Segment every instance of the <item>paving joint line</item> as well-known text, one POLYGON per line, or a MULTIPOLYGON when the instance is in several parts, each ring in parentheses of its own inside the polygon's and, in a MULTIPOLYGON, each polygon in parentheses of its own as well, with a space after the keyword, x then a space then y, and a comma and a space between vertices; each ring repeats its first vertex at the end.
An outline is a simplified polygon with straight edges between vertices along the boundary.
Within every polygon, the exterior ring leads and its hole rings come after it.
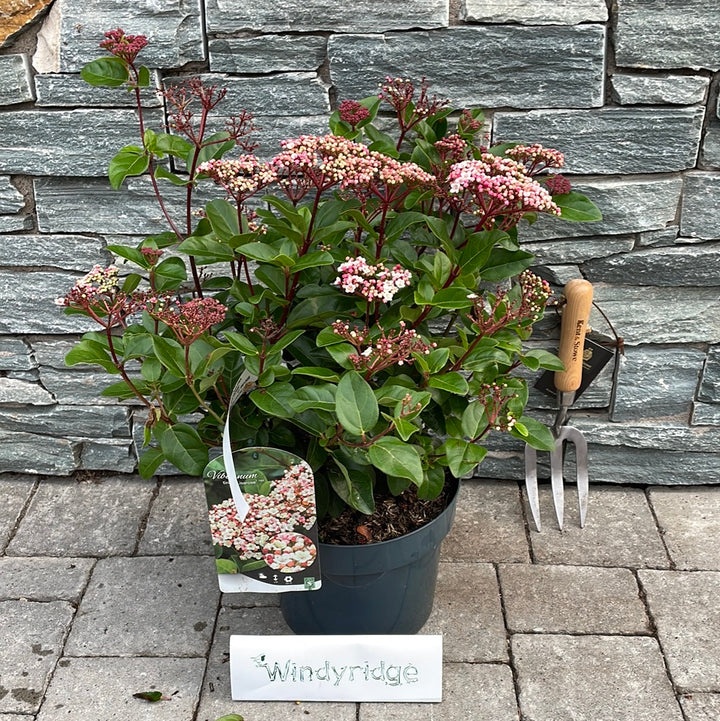
POLYGON ((217 599, 212 631, 210 635, 210 641, 206 652, 204 656, 205 660, 205 666, 200 683, 199 688, 197 703, 193 712, 191 721, 197 721, 197 717, 201 706, 201 702, 205 685, 210 668, 210 656, 214 647, 217 632, 219 615, 223 607, 222 601, 224 593, 219 593, 217 599))
POLYGON ((655 523, 659 536, 669 562, 669 566, 670 570, 677 570, 676 564, 668 548, 665 537, 666 533, 660 522, 650 497, 650 486, 645 486, 644 493, 648 507, 655 523))
POLYGON ((163 484, 163 478, 158 476, 156 479, 155 486, 152 491, 145 513, 141 516, 133 550, 129 555, 137 558, 140 544, 147 527, 151 513, 162 486, 163 484))
POLYGON ((523 721, 524 717, 520 704, 520 693, 518 673, 514 661, 511 642, 512 634, 508 626, 506 605, 499 570, 499 563, 493 563, 504 626, 506 641, 506 649, 508 660, 507 664, 510 668, 515 696, 518 718, 523 721))
MULTIPOLYGON (((670 670, 665 649, 660 638, 656 621, 651 610, 647 592, 636 570, 635 575, 639 591, 640 598, 644 605, 652 633, 652 637, 656 640, 660 651, 666 676, 676 699, 681 714, 684 720, 688 721, 680 700, 684 694, 680 692, 675 683, 670 670)), ((669 569, 669 572, 676 572, 676 569, 669 569)), ((667 571, 668 569, 659 569, 667 571)))
POLYGON ((30 505, 36 494, 43 476, 37 476, 33 482, 29 493, 22 507, 8 536, 7 542, 5 544, 0 555, 4 557, 7 556, 7 549, 17 533, 22 522, 26 515, 30 505))

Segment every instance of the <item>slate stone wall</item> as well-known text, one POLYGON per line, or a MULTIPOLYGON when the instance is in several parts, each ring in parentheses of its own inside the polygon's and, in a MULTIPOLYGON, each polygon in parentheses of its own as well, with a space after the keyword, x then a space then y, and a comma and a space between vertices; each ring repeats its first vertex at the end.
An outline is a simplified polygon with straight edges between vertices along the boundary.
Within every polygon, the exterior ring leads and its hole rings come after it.
MULTIPOLYGON (((1 34, 0 85, 0 471, 67 475, 78 469, 133 471, 142 419, 132 408, 97 396, 106 376, 89 368, 67 368, 62 358, 83 327, 52 304, 92 263, 112 261, 105 244, 132 241, 163 226, 144 178, 131 179, 119 192, 112 191, 103 175, 112 152, 132 138, 131 105, 123 93, 90 88, 79 79, 80 67, 95 56, 103 31, 119 26, 152 39, 144 58, 159 82, 188 73, 202 74, 229 88, 227 110, 251 109, 266 132, 265 152, 271 152, 281 137, 324 130, 328 112, 342 99, 370 94, 386 74, 430 79, 434 91, 458 104, 486 107, 493 140, 533 140, 565 151, 568 177, 602 207, 602 223, 565 225, 544 218, 522 234, 525 246, 536 254, 538 270, 556 286, 583 275, 595 284, 597 301, 626 343, 615 394, 608 369, 580 400, 573 420, 589 439, 592 480, 669 484, 717 482, 720 472, 720 61, 720 13, 704 0, 660 4, 651 0, 430 0, 331 2, 327 0, 203 0, 74 0, 55 0, 33 24, 1 34)), ((522 448, 500 437, 480 472, 487 476, 523 478, 522 448)), ((553 400, 533 391, 532 402, 541 417, 551 418, 553 400)), ((147 111, 160 123, 163 112, 155 95, 146 94, 147 111)), ((551 317, 540 330, 538 342, 551 344, 556 331, 551 317)), ((605 321, 594 313, 592 326, 607 334, 605 321)))

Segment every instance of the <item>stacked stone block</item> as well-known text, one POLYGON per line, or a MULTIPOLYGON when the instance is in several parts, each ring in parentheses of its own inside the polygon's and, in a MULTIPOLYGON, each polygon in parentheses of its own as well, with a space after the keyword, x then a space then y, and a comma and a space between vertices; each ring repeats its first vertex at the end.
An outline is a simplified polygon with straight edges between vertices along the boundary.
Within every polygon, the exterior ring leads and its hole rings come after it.
MULTIPOLYGON (((117 27, 152 39, 143 57, 158 85, 194 73, 228 88, 227 113, 249 108, 265 132, 261 153, 272 153, 281 137, 324 131, 328 113, 340 100, 372 94, 385 75, 429 79, 434 92, 458 105, 485 107, 492 141, 533 140, 565 151, 569 179, 598 203, 605 217, 600 223, 567 225, 544 218, 521 233, 524 246, 536 254, 537 269, 557 287, 576 276, 595 283, 596 299, 626 343, 615 393, 607 371, 580 400, 574 422, 588 435, 592 480, 665 484, 715 482, 720 469, 720 213, 716 210, 720 189, 720 16, 712 4, 694 0, 659 5, 651 0, 527 0, 461 0, 358 1, 347 5, 320 0, 267 0, 258 4, 225 0, 182 0, 159 4, 150 0, 56 0, 28 27, 0 28, 0 131, 0 470, 67 475, 78 469, 131 471, 136 466, 140 420, 131 407, 98 396, 109 376, 86 367, 66 368, 64 354, 87 325, 61 314, 53 303, 93 262, 109 263, 108 243, 131 243, 165 228, 145 178, 132 178, 114 192, 103 175, 114 150, 133 141, 132 104, 124 92, 88 87, 78 76, 83 63, 95 57, 103 31, 117 27)), ((478 473, 503 478, 523 476, 522 448, 500 437, 478 473)), ((160 128, 164 111, 156 94, 144 97, 150 122, 160 128)), ((551 418, 553 401, 538 392, 531 397, 540 417, 551 418)), ((539 342, 551 346, 556 332, 550 320, 540 329, 539 342)), ((594 312, 592 326, 606 333, 605 321, 594 312)))

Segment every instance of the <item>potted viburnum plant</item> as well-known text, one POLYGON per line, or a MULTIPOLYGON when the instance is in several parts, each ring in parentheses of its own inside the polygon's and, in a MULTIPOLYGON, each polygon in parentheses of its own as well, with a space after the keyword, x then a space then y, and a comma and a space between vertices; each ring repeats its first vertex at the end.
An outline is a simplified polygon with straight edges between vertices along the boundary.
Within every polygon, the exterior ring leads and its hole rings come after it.
POLYGON ((275 155, 264 160, 253 155, 255 131, 249 112, 230 118, 222 130, 209 131, 225 92, 196 78, 161 90, 169 120, 166 133, 146 126, 140 91, 150 84, 150 72, 135 60, 147 39, 116 30, 100 44, 110 55, 87 64, 82 75, 92 85, 124 86, 136 96, 140 131, 137 145, 122 148, 109 164, 110 183, 118 189, 128 176, 147 175, 169 230, 145 239, 136 247, 109 246, 127 266, 95 267, 59 302, 67 311, 92 317, 100 329, 86 334, 67 357, 68 364, 96 363, 120 378, 102 393, 125 400, 135 398, 147 408, 146 446, 138 468, 148 477, 166 460, 187 474, 200 475, 208 462, 208 450, 219 446, 228 411, 232 444, 237 448, 271 446, 299 454, 314 470, 322 541, 366 545, 411 532, 450 503, 460 477, 470 474, 486 455, 485 440, 491 432, 506 432, 541 450, 554 447, 550 431, 523 413, 528 391, 515 369, 561 369, 553 354, 523 347, 551 294, 547 283, 529 270, 534 257, 518 245, 517 225, 545 214, 572 221, 599 219, 597 208, 555 171, 563 166, 562 153, 534 144, 509 143, 488 147, 480 110, 457 111, 428 92, 427 84, 387 77, 376 97, 342 101, 329 120, 330 133, 286 139, 275 155), (230 396, 239 379, 249 380, 240 402, 230 408, 230 396), (203 206, 196 199, 214 187, 217 195, 203 206), (181 213, 168 198, 182 197, 181 213))

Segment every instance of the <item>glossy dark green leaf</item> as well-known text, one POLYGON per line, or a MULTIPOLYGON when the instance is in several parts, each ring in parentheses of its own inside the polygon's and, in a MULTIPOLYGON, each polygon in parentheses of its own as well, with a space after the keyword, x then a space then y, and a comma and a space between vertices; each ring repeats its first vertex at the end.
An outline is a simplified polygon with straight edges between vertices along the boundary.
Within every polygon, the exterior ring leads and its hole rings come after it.
POLYGON ((151 478, 164 461, 165 457, 161 449, 157 447, 147 447, 140 457, 138 465, 138 470, 142 478, 147 479, 151 478))
POLYGON ((81 70, 81 76, 84 81, 93 86, 117 87, 123 85, 129 78, 127 69, 123 61, 116 57, 103 57, 87 63, 81 70))
POLYGON ((184 473, 194 476, 200 476, 208 462, 208 449, 196 430, 188 424, 177 423, 162 429, 156 426, 155 434, 158 439, 161 448, 167 460, 184 473))
POLYGON ((384 436, 376 441, 368 450, 368 456, 373 465, 386 474, 408 479, 417 485, 421 484, 423 480, 422 465, 420 455, 416 447, 391 436, 384 436))
POLYGON ((457 478, 459 478, 471 472, 484 458, 487 453, 487 449, 474 443, 470 443, 462 439, 450 438, 445 442, 441 448, 445 451, 449 467, 452 474, 457 478))
POLYGON ((553 196, 553 201, 561 208, 561 219, 574 222, 592 222, 602 220, 602 214, 598 207, 585 196, 572 190, 570 193, 553 196))
POLYGON ((135 149, 125 148, 116 154, 110 162, 108 169, 108 178, 113 189, 119 189, 126 177, 140 175, 148 169, 149 165, 149 156, 140 149, 135 149))
POLYGON ((371 387, 363 377, 356 371, 348 371, 343 375, 338 384, 335 401, 338 420, 345 430, 354 435, 362 435, 370 431, 378 421, 379 415, 378 404, 371 387))

